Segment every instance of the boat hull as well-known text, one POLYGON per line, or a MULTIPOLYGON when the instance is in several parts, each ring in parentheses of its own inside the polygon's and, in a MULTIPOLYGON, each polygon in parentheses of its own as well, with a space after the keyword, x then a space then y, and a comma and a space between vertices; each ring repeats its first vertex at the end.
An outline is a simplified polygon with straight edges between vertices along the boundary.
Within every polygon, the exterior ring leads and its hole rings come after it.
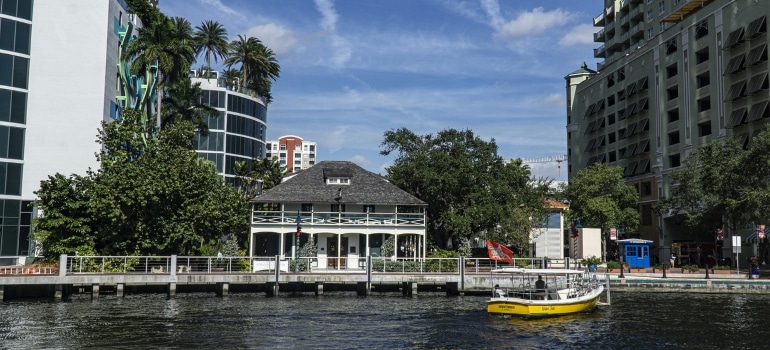
POLYGON ((529 317, 554 316, 564 315, 578 313, 588 311, 594 308, 598 305, 603 288, 601 288, 588 295, 576 299, 558 300, 528 300, 516 298, 508 298, 504 297, 498 298, 492 298, 488 303, 488 313, 529 317))

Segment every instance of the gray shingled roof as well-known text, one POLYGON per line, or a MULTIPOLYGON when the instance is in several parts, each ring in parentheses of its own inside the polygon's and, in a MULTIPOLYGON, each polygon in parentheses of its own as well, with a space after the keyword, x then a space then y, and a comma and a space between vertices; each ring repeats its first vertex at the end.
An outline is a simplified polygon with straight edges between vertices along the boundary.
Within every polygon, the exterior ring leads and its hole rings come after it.
POLYGON ((339 203, 383 205, 426 205, 426 203, 394 185, 381 176, 368 171, 351 162, 345 161, 322 161, 303 171, 277 186, 267 190, 252 200, 257 203, 339 203), (350 177, 350 185, 326 184, 326 177, 350 177), (336 194, 339 188, 342 188, 342 196, 337 201, 336 194))

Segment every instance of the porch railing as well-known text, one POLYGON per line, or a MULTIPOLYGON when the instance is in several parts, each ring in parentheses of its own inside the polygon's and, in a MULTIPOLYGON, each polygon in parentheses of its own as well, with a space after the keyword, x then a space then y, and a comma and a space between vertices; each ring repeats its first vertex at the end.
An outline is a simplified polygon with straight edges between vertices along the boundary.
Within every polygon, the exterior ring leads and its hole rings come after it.
MULTIPOLYGON (((425 226, 425 218, 424 214, 400 213, 364 213, 346 212, 342 213, 338 212, 300 212, 300 221, 303 226, 324 225, 376 225, 380 226, 384 225, 401 226, 425 226)), ((297 223, 297 213, 286 211, 275 212, 265 211, 255 211, 252 213, 253 219, 252 223, 257 225, 264 224, 289 224, 293 225, 297 223)))

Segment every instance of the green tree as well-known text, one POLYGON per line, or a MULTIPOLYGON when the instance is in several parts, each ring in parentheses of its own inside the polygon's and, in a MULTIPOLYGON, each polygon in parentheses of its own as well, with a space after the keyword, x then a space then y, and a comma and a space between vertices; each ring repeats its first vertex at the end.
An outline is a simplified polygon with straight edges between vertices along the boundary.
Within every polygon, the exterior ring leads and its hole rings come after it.
POLYGON ((246 202, 237 192, 223 182, 211 163, 197 156, 191 142, 194 132, 193 125, 185 120, 171 124, 162 130, 139 151, 134 146, 138 145, 136 134, 144 129, 139 121, 140 113, 135 110, 125 110, 122 123, 104 123, 98 139, 105 146, 98 156, 103 168, 84 177, 55 175, 41 183, 41 189, 36 193, 40 199, 38 203, 45 213, 33 223, 45 256, 52 259, 63 253, 72 254, 80 245, 89 244, 101 255, 123 255, 146 254, 151 255, 190 254, 203 242, 215 241, 224 235, 244 235, 248 228, 248 211, 246 202))
POLYGON ((764 176, 754 176, 751 170, 756 161, 766 160, 767 156, 763 155, 770 133, 755 137, 755 147, 750 151, 743 150, 743 145, 733 138, 712 142, 693 151, 684 162, 682 167, 672 172, 672 187, 670 195, 658 202, 656 209, 660 214, 670 216, 673 223, 683 226, 692 239, 700 233, 707 234, 709 239, 717 227, 723 227, 735 233, 737 226, 762 216, 762 212, 755 210, 757 205, 761 205, 763 194, 767 193, 767 185, 763 186, 764 176))
POLYGON ((575 177, 570 179, 566 191, 566 195, 570 202, 570 214, 572 219, 579 220, 584 227, 596 227, 601 229, 603 253, 606 259, 607 242, 609 235, 609 229, 615 227, 621 227, 630 232, 637 230, 639 223, 639 214, 636 208, 639 197, 638 193, 634 187, 625 183, 623 179, 623 167, 609 166, 603 163, 595 163, 595 164, 579 171, 575 177))
POLYGON ((217 21, 205 20, 200 26, 196 26, 194 37, 195 44, 194 49, 196 55, 203 53, 206 59, 206 69, 208 77, 210 77, 211 67, 211 61, 212 55, 216 63, 218 58, 225 59, 229 49, 228 36, 227 30, 217 21))
POLYGON ((219 117, 219 111, 209 104, 202 102, 203 91, 200 87, 200 83, 192 84, 189 78, 184 78, 168 86, 169 95, 166 99, 161 126, 164 127, 169 123, 182 120, 190 122, 194 125, 201 135, 207 136, 209 132, 207 117, 211 118, 215 118, 219 117))
POLYGON ((238 186, 239 192, 243 194, 246 198, 253 198, 260 182, 262 183, 261 188, 263 191, 279 185, 287 172, 286 167, 282 165, 276 156, 271 158, 253 159, 249 161, 235 161, 234 173, 238 179, 238 186))
MULTIPOLYGON (((161 13, 155 8, 146 8, 145 4, 133 0, 128 3, 132 10, 139 14, 144 26, 138 30, 137 38, 131 41, 126 51, 123 58, 127 60, 132 60, 131 73, 137 75, 145 72, 149 72, 157 77, 156 86, 158 93, 157 110, 162 112, 162 101, 164 94, 164 86, 167 81, 176 81, 186 76, 191 65, 194 61, 194 57, 192 29, 189 22, 183 18, 170 19, 161 13)), ((161 128, 161 113, 158 113, 156 127, 161 128)))
MULTIPOLYGON (((394 164, 388 168, 387 178, 394 184, 428 203, 427 214, 428 233, 439 249, 456 249, 463 238, 482 239, 500 231, 512 207, 526 203, 530 189, 528 185, 531 175, 527 167, 522 167, 520 162, 505 162, 497 153, 497 146, 493 140, 486 142, 475 136, 471 130, 459 131, 450 128, 433 135, 418 136, 406 128, 384 132, 381 155, 388 155, 397 152, 394 164)), ((513 235, 523 235, 528 236, 529 232, 507 232, 512 226, 504 226, 499 237, 509 237, 504 243, 508 243, 513 235)))
POLYGON ((280 74, 280 66, 277 61, 272 50, 265 46, 259 39, 252 37, 248 37, 239 34, 237 39, 230 43, 230 50, 226 59, 225 63, 229 68, 239 64, 244 85, 258 92, 261 96, 265 97, 269 104, 272 100, 270 92, 271 88, 271 82, 278 78, 280 74))

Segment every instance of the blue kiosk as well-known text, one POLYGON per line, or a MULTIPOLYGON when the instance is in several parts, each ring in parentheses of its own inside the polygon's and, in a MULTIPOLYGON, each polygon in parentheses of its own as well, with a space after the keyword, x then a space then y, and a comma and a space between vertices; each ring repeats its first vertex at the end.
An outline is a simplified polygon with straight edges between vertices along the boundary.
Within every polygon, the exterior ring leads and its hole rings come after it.
POLYGON ((648 240, 636 239, 625 239, 623 240, 618 240, 617 242, 619 246, 619 251, 622 256, 623 261, 627 263, 629 267, 645 267, 643 268, 651 267, 650 260, 650 247, 653 242, 648 240))

